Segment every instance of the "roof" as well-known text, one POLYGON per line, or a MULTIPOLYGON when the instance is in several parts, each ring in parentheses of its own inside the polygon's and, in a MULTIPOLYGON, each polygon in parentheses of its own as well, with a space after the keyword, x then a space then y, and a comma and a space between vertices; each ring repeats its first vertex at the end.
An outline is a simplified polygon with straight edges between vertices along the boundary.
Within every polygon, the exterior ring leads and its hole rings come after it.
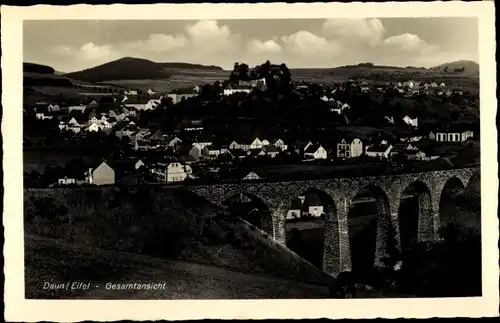
POLYGON ((400 153, 404 151, 408 146, 408 144, 404 143, 399 143, 395 144, 391 151, 392 152, 396 153, 400 153))
POLYGON ((137 98, 129 99, 123 103, 125 106, 129 105, 146 104, 149 102, 150 98, 149 97, 146 97, 142 98, 137 98))
POLYGON ((379 145, 375 145, 367 147, 367 151, 376 152, 386 152, 390 147, 390 145, 386 144, 381 144, 379 145))
POLYGON ((321 145, 319 144, 314 144, 310 145, 306 150, 305 153, 314 153, 318 150, 321 145))
POLYGON ((264 146, 263 149, 265 152, 270 153, 276 153, 280 152, 280 149, 278 148, 274 145, 267 145, 269 146, 264 146))

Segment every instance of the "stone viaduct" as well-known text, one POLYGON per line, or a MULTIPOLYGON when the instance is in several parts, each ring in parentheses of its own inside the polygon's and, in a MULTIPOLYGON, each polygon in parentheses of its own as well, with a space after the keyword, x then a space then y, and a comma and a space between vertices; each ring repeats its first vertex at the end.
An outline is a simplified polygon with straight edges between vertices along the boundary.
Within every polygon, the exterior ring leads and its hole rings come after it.
POLYGON ((473 175, 480 173, 480 167, 472 167, 415 173, 345 178, 272 182, 263 180, 203 185, 188 185, 187 189, 221 206, 230 198, 240 194, 259 199, 267 206, 267 212, 262 216, 260 228, 280 243, 285 243, 285 219, 292 200, 301 195, 308 193, 315 193, 323 204, 325 217, 323 268, 325 272, 335 277, 341 272, 351 270, 351 255, 347 217, 351 205, 355 197, 361 190, 369 192, 370 196, 375 199, 377 207, 377 227, 375 253, 375 266, 380 266, 386 251, 388 233, 391 225, 396 238, 397 244, 401 248, 399 206, 402 198, 409 194, 418 198, 418 214, 417 239, 421 242, 439 239, 438 232, 442 220, 439 214, 441 197, 446 187, 463 189, 468 185, 473 175))

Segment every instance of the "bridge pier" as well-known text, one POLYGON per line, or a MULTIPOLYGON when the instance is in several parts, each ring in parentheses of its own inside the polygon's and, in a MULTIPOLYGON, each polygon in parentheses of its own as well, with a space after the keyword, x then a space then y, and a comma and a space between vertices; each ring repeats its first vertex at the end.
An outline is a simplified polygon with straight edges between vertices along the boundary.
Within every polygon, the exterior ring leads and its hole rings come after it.
POLYGON ((336 199, 338 202, 337 212, 334 213, 330 212, 325 215, 324 240, 323 267, 323 271, 335 278, 340 272, 351 271, 351 256, 347 216, 349 208, 349 204, 347 198, 336 199))
POLYGON ((438 228, 436 225, 436 219, 435 212, 433 212, 431 202, 429 197, 423 194, 418 194, 417 196, 419 208, 418 225, 418 231, 417 236, 418 242, 426 242, 433 241, 436 239, 438 228))
POLYGON ((272 217, 273 227, 273 237, 276 241, 286 245, 286 215, 288 210, 282 206, 276 207, 270 207, 272 217))

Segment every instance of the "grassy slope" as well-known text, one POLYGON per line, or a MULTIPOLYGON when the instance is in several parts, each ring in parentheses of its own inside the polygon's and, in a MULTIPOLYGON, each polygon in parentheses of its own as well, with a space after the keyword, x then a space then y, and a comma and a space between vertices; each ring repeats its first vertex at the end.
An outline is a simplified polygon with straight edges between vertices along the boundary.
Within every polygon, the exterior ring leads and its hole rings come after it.
POLYGON ((272 298, 325 298, 328 294, 328 288, 305 284, 261 274, 246 274, 220 267, 174 260, 167 260, 130 253, 120 252, 62 243, 52 239, 27 236, 25 240, 26 246, 26 263, 27 269, 26 298, 66 298, 97 299, 197 299, 272 298), (117 283, 165 283, 164 290, 142 290, 122 291, 106 290, 105 286, 106 282, 117 283), (51 282, 82 281, 91 282, 92 286, 89 290, 44 290, 41 285, 44 281, 51 282))
MULTIPOLYGON (((328 276, 260 231, 239 219, 230 220, 217 215, 218 209, 192 194, 178 189, 165 189, 154 192, 131 193, 126 189, 107 188, 109 189, 84 189, 52 191, 32 191, 25 194, 25 231, 26 235, 58 239, 67 244, 147 255, 154 257, 178 261, 193 261, 254 275, 271 275, 275 277, 284 277, 325 286, 331 281, 328 276), (56 202, 49 202, 47 193, 51 194, 56 202), (51 215, 62 214, 51 219, 51 215)), ((38 252, 28 252, 26 256, 28 288, 34 288, 41 279, 37 271, 50 273, 50 262, 56 260, 57 256, 49 256, 48 260, 33 258, 38 252), (47 267, 43 265, 47 261, 47 267)), ((88 269, 99 270, 101 265, 95 263, 88 269)), ((71 256, 66 256, 64 261, 77 261, 71 256)), ((40 290, 29 290, 30 294, 38 294, 40 290)), ((50 253, 57 255, 61 253, 49 249, 50 253)), ((72 274, 77 278, 79 268, 72 274)), ((116 263, 119 268, 124 264, 116 263)))

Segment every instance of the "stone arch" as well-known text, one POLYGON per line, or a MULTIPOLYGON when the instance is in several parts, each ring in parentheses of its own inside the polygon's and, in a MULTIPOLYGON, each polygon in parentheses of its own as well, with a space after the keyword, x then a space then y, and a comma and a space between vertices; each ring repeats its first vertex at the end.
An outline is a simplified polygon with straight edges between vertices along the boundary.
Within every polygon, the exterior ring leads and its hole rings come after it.
POLYGON ((432 240, 434 236, 434 221, 432 209, 432 195, 429 186, 423 181, 418 179, 408 184, 402 191, 401 199, 398 210, 398 219, 401 247, 402 251, 407 250, 412 248, 414 244, 420 241, 432 240))
POLYGON ((362 275, 373 269, 382 265, 387 252, 389 234, 395 234, 390 230, 392 229, 390 203, 386 191, 379 186, 373 183, 368 183, 360 186, 354 196, 352 196, 347 218, 349 222, 349 242, 351 253, 352 270, 358 272, 362 275), (362 202, 374 202, 375 210, 364 210, 362 206, 358 207, 362 202), (367 214, 371 212, 376 214, 367 214))
POLYGON ((444 183, 440 191, 439 202, 439 229, 443 229, 452 223, 452 216, 457 201, 457 197, 465 192, 465 185, 462 179, 456 176, 450 176, 444 183))
POLYGON ((225 194, 224 199, 221 203, 228 211, 232 215, 238 216, 259 228, 263 231, 272 236, 274 232, 273 222, 269 206, 258 196, 251 193, 239 191, 225 194))
POLYGON ((338 267, 338 261, 333 261, 329 250, 333 244, 338 247, 338 229, 335 228, 337 222, 336 215, 337 215, 335 203, 332 197, 325 189, 325 185, 319 185, 319 188, 313 187, 296 191, 294 195, 289 197, 289 202, 287 206, 287 225, 290 229, 287 241, 287 246, 294 251, 317 267, 323 270, 327 267, 333 266, 338 267), (291 212, 299 212, 299 218, 292 218, 291 212), (303 196, 305 201, 299 201, 299 196, 303 196), (307 237, 304 238, 305 231, 307 237))

